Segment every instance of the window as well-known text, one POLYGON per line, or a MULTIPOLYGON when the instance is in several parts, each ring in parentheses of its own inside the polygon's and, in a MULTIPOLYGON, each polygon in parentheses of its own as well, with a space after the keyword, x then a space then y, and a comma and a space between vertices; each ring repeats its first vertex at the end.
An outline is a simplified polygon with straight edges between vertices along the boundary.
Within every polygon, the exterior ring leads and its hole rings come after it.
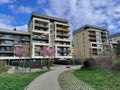
POLYGON ((50 30, 50 34, 52 34, 52 30, 50 30))
POLYGON ((97 44, 92 44, 93 47, 97 47, 97 44))
POLYGON ((50 25, 50 29, 53 29, 53 25, 50 25))
POLYGON ((20 36, 15 36, 15 38, 18 42, 20 40, 20 36))
POLYGON ((40 56, 40 53, 35 53, 35 56, 40 56))

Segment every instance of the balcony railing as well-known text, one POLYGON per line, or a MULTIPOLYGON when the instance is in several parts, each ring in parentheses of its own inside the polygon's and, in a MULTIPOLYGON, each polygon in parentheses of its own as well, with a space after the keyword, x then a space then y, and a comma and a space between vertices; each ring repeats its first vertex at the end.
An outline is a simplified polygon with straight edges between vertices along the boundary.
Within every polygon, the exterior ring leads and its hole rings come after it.
POLYGON ((0 51, 0 53, 14 53, 14 51, 0 51))
POLYGON ((44 40, 48 40, 50 38, 46 37, 42 37, 38 36, 33 36, 33 39, 37 39, 44 40))
POLYGON ((21 38, 22 41, 30 41, 30 39, 25 38, 21 38))
POLYGON ((0 42, 0 45, 13 45, 13 43, 6 43, 2 42, 1 44, 0 42))
POLYGON ((67 53, 71 51, 69 50, 58 50, 58 52, 65 53, 66 52, 67 53))
POLYGON ((96 34, 92 33, 87 34, 90 36, 96 36, 96 34))
POLYGON ((67 34, 57 34, 57 36, 69 37, 71 35, 67 34))
POLYGON ((48 26, 46 25, 35 23, 35 26, 43 28, 48 28, 48 26))
POLYGON ((0 39, 12 40, 16 40, 14 38, 2 37, 0 37, 0 39))
POLYGON ((89 38, 89 40, 96 40, 96 38, 89 38))
POLYGON ((56 27, 58 28, 56 30, 58 31, 69 32, 71 31, 67 28, 56 27))

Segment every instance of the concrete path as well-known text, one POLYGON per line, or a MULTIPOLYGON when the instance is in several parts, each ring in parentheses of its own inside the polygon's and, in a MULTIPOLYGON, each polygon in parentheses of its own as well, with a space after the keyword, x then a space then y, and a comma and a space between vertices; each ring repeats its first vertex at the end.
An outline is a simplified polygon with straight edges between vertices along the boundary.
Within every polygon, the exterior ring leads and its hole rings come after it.
POLYGON ((58 84, 58 80, 59 74, 63 72, 64 71, 68 70, 77 69, 81 67, 79 66, 71 66, 71 68, 69 69, 65 68, 65 66, 58 66, 60 67, 56 67, 52 69, 52 70, 41 75, 28 85, 25 89, 26 90, 62 90, 60 87, 59 82, 58 84))

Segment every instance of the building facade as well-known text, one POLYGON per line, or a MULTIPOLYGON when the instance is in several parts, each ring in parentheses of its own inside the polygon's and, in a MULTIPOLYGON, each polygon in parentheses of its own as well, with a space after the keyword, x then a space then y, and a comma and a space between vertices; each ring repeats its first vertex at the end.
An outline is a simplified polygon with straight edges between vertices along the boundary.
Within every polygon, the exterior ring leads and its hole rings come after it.
POLYGON ((15 30, 6 30, 0 29, 0 58, 1 60, 14 59, 18 59, 20 58, 15 55, 14 47, 18 45, 26 45, 30 47, 30 53, 29 57, 27 57, 28 59, 39 60, 42 58, 44 58, 41 54, 40 56, 40 51, 42 51, 44 46, 46 46, 50 48, 55 48, 56 53, 55 54, 54 58, 57 59, 63 58, 66 59, 72 59, 72 52, 71 48, 72 48, 71 42, 69 38, 71 36, 69 35, 70 29, 70 25, 69 25, 67 20, 62 19, 48 16, 42 15, 36 13, 32 13, 28 26, 28 32, 22 32, 15 30))
POLYGON ((120 41, 120 33, 117 33, 110 35, 110 42, 111 50, 114 54, 115 51, 114 51, 116 47, 117 43, 117 41, 120 41))
POLYGON ((106 50, 105 52, 105 48, 108 48, 105 46, 109 46, 108 32, 107 29, 98 27, 96 26, 88 25, 86 25, 78 29, 73 32, 73 38, 74 50, 74 54, 76 55, 73 55, 77 58, 96 58, 100 57, 100 56, 105 54, 106 50))
POLYGON ((14 59, 18 59, 20 58, 15 55, 15 50, 13 49, 17 46, 22 45, 26 46, 30 46, 30 37, 31 37, 30 33, 17 31, 15 30, 10 30, 0 29, 0 58, 1 60, 14 59))
POLYGON ((32 53, 32 58, 43 58, 43 56, 41 56, 39 52, 43 49, 44 46, 51 47, 55 48, 56 52, 54 58, 58 59, 61 58, 67 59, 71 59, 72 57, 71 42, 69 38, 71 36, 69 35, 70 29, 69 30, 70 24, 69 26, 68 21, 63 19, 47 16, 34 13, 33 13, 29 22, 28 29, 29 33, 31 33, 32 37, 31 37, 32 53))

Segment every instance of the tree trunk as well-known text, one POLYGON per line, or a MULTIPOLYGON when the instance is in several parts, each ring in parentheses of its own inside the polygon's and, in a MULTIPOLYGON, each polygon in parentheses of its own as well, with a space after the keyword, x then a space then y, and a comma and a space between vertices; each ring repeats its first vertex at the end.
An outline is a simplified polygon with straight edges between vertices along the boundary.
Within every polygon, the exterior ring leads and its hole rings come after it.
POLYGON ((47 69, 50 70, 50 59, 48 59, 47 69))

